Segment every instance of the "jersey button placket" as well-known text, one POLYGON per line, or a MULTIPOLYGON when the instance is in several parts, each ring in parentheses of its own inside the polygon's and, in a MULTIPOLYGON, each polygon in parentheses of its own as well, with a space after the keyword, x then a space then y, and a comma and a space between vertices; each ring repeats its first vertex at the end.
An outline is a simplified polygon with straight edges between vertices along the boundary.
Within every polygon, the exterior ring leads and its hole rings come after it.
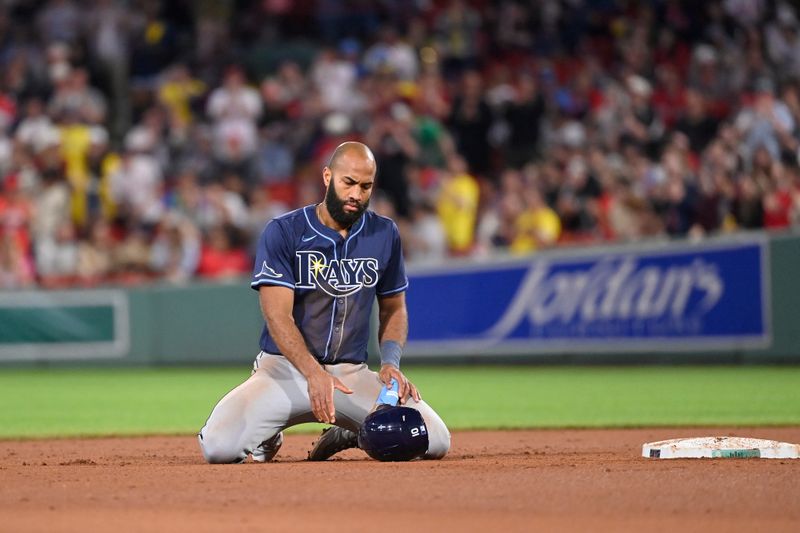
POLYGON ((344 330, 343 325, 345 317, 345 298, 339 296, 336 300, 336 308, 333 331, 333 360, 337 359, 343 340, 344 330))
MULTIPOLYGON (((334 325, 332 329, 332 333, 330 343, 328 346, 329 350, 329 359, 331 362, 335 361, 341 342, 341 336, 342 334, 340 324, 341 324, 342 306, 344 302, 344 299, 340 297, 334 297, 333 302, 333 321, 334 325)), ((334 246, 334 251, 335 257, 342 257, 343 246, 344 240, 339 236, 337 236, 338 241, 334 246)))
MULTIPOLYGON (((344 333, 343 330, 343 324, 345 316, 345 297, 340 296, 335 298, 335 319, 333 331, 335 340, 333 344, 335 347, 333 351, 333 360, 335 360, 339 354, 339 350, 343 341, 342 337, 344 333)), ((347 239, 343 239, 337 243, 337 249, 339 257, 343 258, 347 256, 344 252, 344 246, 347 239)))

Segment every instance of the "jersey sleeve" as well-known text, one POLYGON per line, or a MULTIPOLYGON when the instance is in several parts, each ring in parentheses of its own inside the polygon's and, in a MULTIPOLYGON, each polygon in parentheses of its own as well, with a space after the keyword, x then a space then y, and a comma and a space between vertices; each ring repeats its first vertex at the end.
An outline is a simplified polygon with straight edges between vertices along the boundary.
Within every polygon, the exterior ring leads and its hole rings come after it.
POLYGON ((294 261, 294 254, 291 244, 292 240, 288 236, 284 227, 278 221, 274 220, 267 224, 259 240, 251 283, 251 288, 256 290, 260 287, 266 285, 276 285, 294 289, 295 285, 295 279, 293 267, 294 261))
POLYGON ((392 222, 391 229, 391 244, 390 255, 385 269, 376 287, 376 292, 378 296, 385 296, 401 292, 408 288, 408 280, 406 276, 402 247, 398 229, 396 225, 392 222))

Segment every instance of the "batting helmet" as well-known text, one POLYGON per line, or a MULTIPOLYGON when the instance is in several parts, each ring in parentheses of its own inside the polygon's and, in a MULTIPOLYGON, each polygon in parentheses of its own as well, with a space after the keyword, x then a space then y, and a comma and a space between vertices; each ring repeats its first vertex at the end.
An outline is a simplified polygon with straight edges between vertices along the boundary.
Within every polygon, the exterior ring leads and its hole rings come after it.
POLYGON ((420 457, 427 451, 429 442, 427 428, 421 414, 413 408, 400 406, 381 405, 378 409, 367 416, 358 433, 358 446, 374 459, 381 461, 408 461, 420 457))

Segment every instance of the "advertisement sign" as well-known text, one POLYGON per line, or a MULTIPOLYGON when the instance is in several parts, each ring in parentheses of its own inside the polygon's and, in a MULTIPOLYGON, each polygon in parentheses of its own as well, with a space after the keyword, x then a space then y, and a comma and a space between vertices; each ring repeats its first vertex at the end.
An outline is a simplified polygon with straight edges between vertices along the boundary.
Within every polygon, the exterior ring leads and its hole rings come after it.
POLYGON ((18 361, 57 360, 120 357, 126 356, 130 348, 130 330, 127 293, 120 290, 93 290, 89 291, 24 291, 0 292, 0 361, 18 361))
POLYGON ((408 296, 410 330, 406 354, 510 354, 720 350, 763 347, 770 345, 768 252, 764 241, 668 245, 662 247, 542 254, 523 260, 434 271, 411 270, 408 296))

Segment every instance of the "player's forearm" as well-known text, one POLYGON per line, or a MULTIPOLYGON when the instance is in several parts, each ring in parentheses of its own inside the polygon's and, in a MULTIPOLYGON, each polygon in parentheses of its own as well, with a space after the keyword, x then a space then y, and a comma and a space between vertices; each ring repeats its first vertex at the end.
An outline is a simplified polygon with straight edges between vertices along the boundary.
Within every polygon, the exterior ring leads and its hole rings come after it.
POLYGON ((283 355, 307 378, 315 372, 320 370, 321 366, 309 351, 301 334, 291 317, 277 317, 268 315, 265 317, 271 335, 283 355))
POLYGON ((393 306, 389 307, 382 307, 379 313, 379 342, 392 341, 397 342, 400 346, 404 346, 407 339, 408 327, 408 316, 405 306, 393 306))
POLYGON ((395 295, 379 298, 379 339, 381 351, 381 363, 382 369, 388 366, 399 369, 402 350, 407 338, 408 326, 408 318, 404 292, 395 295))
POLYGON ((264 286, 259 289, 259 302, 261 310, 270 334, 282 354, 307 378, 322 368, 307 348, 305 341, 295 322, 292 313, 294 292, 279 286, 264 286))

